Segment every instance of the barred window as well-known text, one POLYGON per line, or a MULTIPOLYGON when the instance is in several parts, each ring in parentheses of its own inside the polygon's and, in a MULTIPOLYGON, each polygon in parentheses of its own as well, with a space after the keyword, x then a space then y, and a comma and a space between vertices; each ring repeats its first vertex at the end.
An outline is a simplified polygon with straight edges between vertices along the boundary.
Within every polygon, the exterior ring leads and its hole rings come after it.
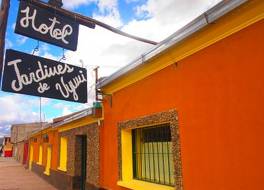
POLYGON ((44 134, 42 138, 43 138, 43 142, 48 143, 49 142, 49 138, 48 134, 44 134))
POLYGON ((133 149, 132 147, 133 155, 133 175, 134 179, 136 179, 151 182, 166 185, 173 186, 175 185, 174 172, 174 163, 173 158, 171 136, 171 132, 169 124, 163 124, 163 125, 134 129, 132 131, 132 137, 133 149))

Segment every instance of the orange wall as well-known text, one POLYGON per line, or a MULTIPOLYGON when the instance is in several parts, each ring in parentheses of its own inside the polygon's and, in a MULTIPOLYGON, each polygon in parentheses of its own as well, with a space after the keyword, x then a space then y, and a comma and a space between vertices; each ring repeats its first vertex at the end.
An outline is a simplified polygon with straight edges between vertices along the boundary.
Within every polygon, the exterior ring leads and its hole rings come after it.
POLYGON ((49 143, 43 143, 43 165, 47 166, 46 165, 47 161, 47 149, 50 144, 52 148, 51 149, 51 169, 56 170, 57 170, 58 164, 58 132, 57 130, 55 131, 49 131, 48 133, 49 139, 49 143))
POLYGON ((52 131, 52 141, 50 141, 52 144, 52 154, 51 167, 53 170, 57 170, 58 166, 58 153, 59 155, 58 148, 59 143, 58 138, 58 131, 56 130, 57 131, 52 131))
MULTIPOLYGON (((38 140, 37 143, 34 143, 33 141, 34 153, 33 159, 35 163, 38 162, 39 156, 39 148, 40 144, 42 144, 43 150, 43 155, 42 153, 43 158, 43 160, 42 158, 43 163, 42 165, 46 166, 47 160, 47 148, 50 144, 52 147, 52 153, 51 168, 55 170, 57 170, 58 164, 58 131, 56 130, 52 131, 49 131, 48 133, 49 139, 49 143, 43 143, 41 137, 44 133, 41 135, 36 136, 38 140)), ((32 141, 31 142, 32 144, 32 141)))
POLYGON ((175 108, 179 114, 179 124, 182 155, 184 190, 264 190, 263 174, 264 168, 264 126, 263 108, 264 104, 264 23, 263 20, 179 62, 177 67, 172 65, 149 77, 113 94, 113 107, 109 108, 109 103, 104 103, 105 109, 105 118, 100 137, 101 149, 101 169, 100 178, 101 186, 110 189, 119 190, 124 189, 116 185, 118 179, 117 162, 117 122, 175 108))
POLYGON ((33 160, 34 162, 38 162, 39 148, 40 136, 36 136, 37 140, 37 142, 33 142, 33 140, 32 138, 30 142, 33 146, 33 160))

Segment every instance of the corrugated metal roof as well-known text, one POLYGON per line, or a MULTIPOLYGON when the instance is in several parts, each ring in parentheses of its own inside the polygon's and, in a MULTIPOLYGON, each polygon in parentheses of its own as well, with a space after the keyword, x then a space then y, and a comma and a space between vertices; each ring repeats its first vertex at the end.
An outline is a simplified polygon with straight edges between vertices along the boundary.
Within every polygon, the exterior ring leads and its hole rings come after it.
POLYGON ((78 119, 82 118, 86 116, 92 115, 93 113, 93 108, 88 108, 86 109, 85 109, 81 111, 74 113, 68 117, 63 119, 64 120, 54 123, 52 123, 52 127, 55 128, 67 123, 71 122, 78 119))

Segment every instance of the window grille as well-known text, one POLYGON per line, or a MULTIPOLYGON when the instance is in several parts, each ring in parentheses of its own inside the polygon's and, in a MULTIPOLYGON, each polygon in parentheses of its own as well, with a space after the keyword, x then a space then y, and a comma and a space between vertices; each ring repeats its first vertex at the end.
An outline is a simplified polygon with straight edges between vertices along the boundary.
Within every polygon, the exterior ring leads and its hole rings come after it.
POLYGON ((146 181, 166 185, 173 186, 175 185, 174 172, 174 165, 172 149, 171 134, 170 128, 169 124, 163 124, 163 125, 134 129, 132 131, 132 138, 133 148, 132 146, 133 154, 133 175, 134 179, 146 181))
POLYGON ((46 134, 44 134, 43 137, 43 142, 48 143, 49 141, 49 136, 46 134))

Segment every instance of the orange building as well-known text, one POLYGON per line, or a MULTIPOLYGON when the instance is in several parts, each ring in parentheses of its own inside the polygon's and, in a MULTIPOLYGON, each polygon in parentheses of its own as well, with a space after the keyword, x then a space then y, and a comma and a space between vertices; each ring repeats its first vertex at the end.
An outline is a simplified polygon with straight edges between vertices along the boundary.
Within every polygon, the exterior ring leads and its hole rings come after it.
POLYGON ((54 119, 52 123, 51 123, 42 130, 35 133, 30 137, 29 154, 29 169, 36 173, 57 188, 63 190, 78 190, 88 188, 99 188, 99 128, 103 119, 101 105, 83 110, 69 115, 54 119))
POLYGON ((264 128, 263 110, 264 104, 264 12, 264 1, 260 0, 251 1, 223 1, 189 24, 162 42, 150 51, 131 64, 98 83, 98 87, 104 95, 104 125, 101 129, 100 138, 100 185, 103 189, 112 190, 244 190, 264 190, 263 176, 264 166, 263 140, 264 128))
POLYGON ((13 146, 11 142, 11 137, 4 136, 3 139, 3 149, 2 147, 3 152, 3 156, 6 157, 12 157, 13 146))
POLYGON ((48 127, 32 135, 29 144, 29 168, 58 188, 63 190, 67 189, 134 190, 260 190, 264 189, 263 177, 264 163, 263 145, 264 122, 262 108, 264 104, 264 76, 262 72, 264 68, 264 1, 260 0, 245 1, 241 0, 223 1, 160 43, 151 50, 126 67, 99 82, 97 87, 103 95, 103 110, 94 108, 81 111, 68 116, 55 119, 48 127))
POLYGON ((56 170, 58 166, 57 159, 58 161, 58 131, 53 129, 52 128, 50 124, 49 124, 44 127, 44 129, 39 131, 35 133, 30 137, 29 150, 29 169, 35 171, 40 174, 44 173, 48 175, 49 175, 51 170, 56 170), (51 156, 52 154, 52 158, 51 160, 51 156))

